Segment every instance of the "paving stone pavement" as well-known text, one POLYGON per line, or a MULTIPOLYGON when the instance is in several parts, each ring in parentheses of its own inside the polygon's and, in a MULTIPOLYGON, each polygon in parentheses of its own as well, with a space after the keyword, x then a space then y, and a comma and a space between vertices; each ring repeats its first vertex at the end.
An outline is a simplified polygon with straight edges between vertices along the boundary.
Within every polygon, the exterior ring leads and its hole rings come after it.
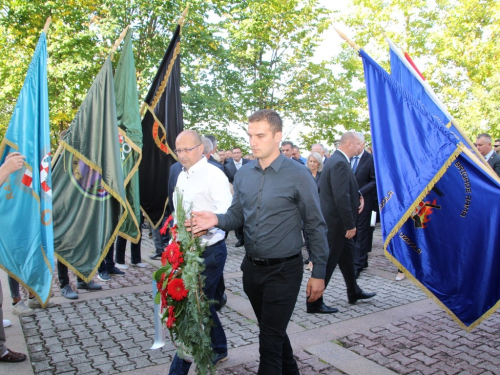
MULTIPOLYGON (((347 303, 346 289, 341 273, 336 270, 324 297, 327 304, 338 308, 340 313, 328 315, 306 314, 305 309, 305 287, 311 272, 305 271, 300 293, 289 329, 295 355, 302 375, 325 374, 500 374, 500 314, 496 313, 471 333, 464 332, 438 307, 429 303, 424 293, 408 281, 394 282, 396 267, 383 256, 380 228, 376 229, 373 248, 369 258, 369 268, 360 275, 359 284, 364 291, 377 291, 376 298, 353 305, 347 303), (325 352, 318 354, 317 345, 325 352)), ((53 284, 53 293, 59 303, 55 307, 43 310, 38 309, 35 316, 21 318, 23 332, 34 374, 105 374, 124 373, 132 375, 165 374, 176 349, 168 338, 164 347, 157 350, 150 350, 154 337, 151 286, 151 274, 161 263, 157 260, 147 258, 154 250, 154 246, 144 230, 142 252, 143 260, 149 264, 145 269, 129 268, 124 277, 117 277, 107 284, 98 280, 104 287, 100 292, 78 291, 82 300, 70 301, 61 298, 56 275, 53 284)), ((258 327, 245 294, 242 289, 240 266, 245 249, 233 247, 236 241, 232 232, 228 238, 228 259, 225 266, 226 286, 230 298, 220 315, 228 340, 229 360, 218 367, 217 373, 223 375, 256 374, 258 367, 258 327)), ((71 286, 76 287, 76 277, 70 272, 71 286)))

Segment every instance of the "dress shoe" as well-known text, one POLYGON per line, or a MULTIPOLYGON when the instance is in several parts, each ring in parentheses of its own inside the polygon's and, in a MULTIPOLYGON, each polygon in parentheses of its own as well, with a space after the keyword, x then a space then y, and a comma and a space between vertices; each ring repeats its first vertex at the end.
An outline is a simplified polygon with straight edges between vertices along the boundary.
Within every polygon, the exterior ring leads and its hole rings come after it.
POLYGON ((326 314, 337 313, 338 311, 338 309, 336 308, 330 307, 326 305, 323 303, 322 305, 315 307, 317 306, 307 306, 307 313, 318 314, 326 314))
POLYGON ((369 299, 375 296, 377 294, 375 293, 368 293, 362 292, 358 294, 355 297, 351 298, 348 299, 349 304, 356 304, 356 303, 358 300, 369 299))
POLYGON ((368 261, 366 261, 363 267, 363 269, 367 269, 368 267, 368 261))
POLYGON ((228 359, 228 355, 227 351, 224 353, 216 353, 214 358, 212 361, 213 366, 215 366, 220 363, 225 361, 228 359))
POLYGON ((358 279, 360 275, 360 270, 356 270, 355 273, 355 278, 358 279))
POLYGON ((226 305, 227 301, 227 297, 225 293, 224 293, 220 302, 215 305, 215 309, 217 312, 219 311, 226 305))
POLYGON ((0 356, 0 361, 5 362, 10 362, 12 363, 17 362, 21 362, 25 360, 26 360, 27 356, 26 354, 14 352, 9 349, 7 349, 7 351, 5 355, 1 357, 0 356))
POLYGON ((236 247, 242 247, 244 245, 244 241, 242 240, 238 240, 238 241, 235 246, 236 247))

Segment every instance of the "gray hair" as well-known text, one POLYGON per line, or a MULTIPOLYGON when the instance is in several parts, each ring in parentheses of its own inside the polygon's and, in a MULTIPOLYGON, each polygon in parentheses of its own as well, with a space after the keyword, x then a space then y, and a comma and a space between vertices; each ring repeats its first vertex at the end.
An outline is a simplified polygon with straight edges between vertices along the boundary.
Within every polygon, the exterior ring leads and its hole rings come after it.
POLYGON ((202 137, 201 142, 202 140, 203 148, 203 153, 204 155, 208 155, 213 149, 213 145, 212 141, 208 138, 206 137, 202 137))
POLYGON ((318 172, 321 172, 323 168, 323 158, 319 153, 315 152, 314 152, 310 154, 307 160, 308 162, 309 160, 309 158, 314 157, 316 161, 317 161, 319 165, 318 168, 318 172))
POLYGON ((217 139, 212 135, 207 135, 204 137, 208 138, 212 143, 213 147, 214 150, 217 146, 217 139))
POLYGON ((361 141, 361 143, 364 143, 365 142, 365 138, 364 134, 360 132, 356 132, 356 133, 360 139, 361 141))

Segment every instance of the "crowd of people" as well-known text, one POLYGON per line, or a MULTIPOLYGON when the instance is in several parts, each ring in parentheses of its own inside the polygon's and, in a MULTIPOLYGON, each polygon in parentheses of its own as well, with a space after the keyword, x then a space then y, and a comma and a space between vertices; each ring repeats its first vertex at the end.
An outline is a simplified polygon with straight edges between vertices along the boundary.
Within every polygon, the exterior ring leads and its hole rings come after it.
MULTIPOLYGON (((259 344, 260 360, 258 374, 300 374, 286 329, 294 309, 305 270, 311 272, 306 289, 306 312, 312 314, 332 314, 338 312, 337 308, 324 304, 323 295, 338 264, 347 288, 347 299, 350 304, 375 297, 377 293, 362 291, 356 280, 368 266, 368 255, 372 246, 374 218, 378 210, 374 159, 362 133, 344 132, 332 154, 321 144, 313 144, 307 157, 302 157, 300 148, 287 140, 282 140, 282 121, 278 113, 272 110, 259 110, 248 118, 248 135, 252 154, 243 157, 241 147, 235 147, 230 150, 218 150, 216 137, 209 135, 204 137, 192 130, 183 131, 176 138, 174 151, 179 160, 169 169, 169 213, 176 210, 176 195, 180 192, 191 219, 185 223, 204 243, 205 281, 204 292, 208 299, 217 301, 210 310, 214 325, 210 328, 215 365, 228 359, 227 340, 218 313, 227 301, 223 273, 227 256, 226 239, 229 231, 234 230, 237 240, 236 247, 245 247, 245 255, 241 264, 243 287, 259 323, 259 344), (305 244, 308 256, 303 259, 301 250, 305 244)), ((124 275, 129 266, 125 264, 125 239, 117 238, 115 255, 113 246, 100 266, 98 277, 102 282, 124 275)), ((500 177, 500 140, 496 139, 493 150, 491 136, 481 133, 476 139, 476 148, 500 177)), ((31 294, 26 303, 20 298, 18 281, 9 278, 14 314, 26 316, 34 313, 33 309, 41 307, 31 294)), ((0 168, 0 186, 9 175, 23 166, 23 156, 12 152, 0 168)), ((69 299, 79 298, 69 285, 68 268, 58 261, 58 274, 62 295, 69 299)), ((0 361, 16 362, 26 360, 26 355, 13 352, 5 347, 5 332, 0 325, 0 361)), ((188 374, 192 362, 175 355, 168 374, 188 374)), ((156 229, 152 231, 156 252, 150 258, 159 260, 167 240, 156 229)), ((132 246, 130 267, 142 267, 140 242, 132 246)), ((77 288, 100 290, 102 285, 77 279, 77 288)), ((0 320, 2 315, 2 297, 0 288, 0 320)), ((395 280, 402 280, 405 274, 399 273, 395 280)))

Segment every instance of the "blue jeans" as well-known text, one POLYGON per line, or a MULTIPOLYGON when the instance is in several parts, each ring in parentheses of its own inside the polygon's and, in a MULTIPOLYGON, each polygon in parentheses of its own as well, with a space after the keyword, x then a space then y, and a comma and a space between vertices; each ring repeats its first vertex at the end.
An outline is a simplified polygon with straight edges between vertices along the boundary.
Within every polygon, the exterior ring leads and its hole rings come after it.
MULTIPOLYGON (((204 262, 206 267, 202 274, 205 278, 204 292, 209 300, 213 300, 217 286, 223 275, 224 266, 227 256, 227 248, 224 240, 216 244, 207 247, 203 254, 204 262)), ((210 331, 213 351, 217 354, 222 354, 227 352, 227 342, 225 334, 217 313, 213 304, 209 307, 214 325, 210 331)), ((189 371, 191 363, 183 360, 175 354, 170 368, 169 375, 186 375, 189 371)))

